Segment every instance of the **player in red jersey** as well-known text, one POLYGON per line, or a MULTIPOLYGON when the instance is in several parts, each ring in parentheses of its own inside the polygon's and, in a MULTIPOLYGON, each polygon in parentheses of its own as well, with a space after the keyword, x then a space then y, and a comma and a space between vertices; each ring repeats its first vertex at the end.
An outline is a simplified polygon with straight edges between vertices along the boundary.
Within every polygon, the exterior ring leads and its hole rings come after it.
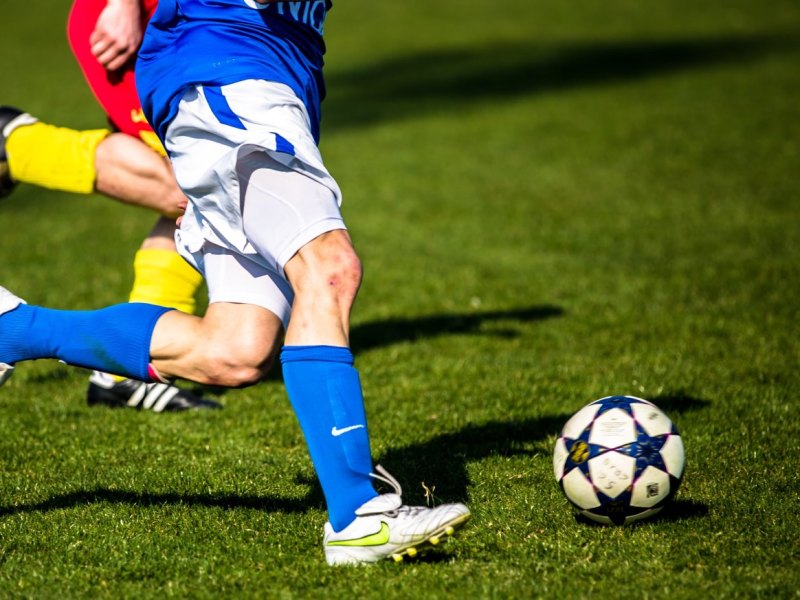
MULTIPOLYGON (((96 191, 123 202, 152 209, 162 215, 136 254, 134 262, 135 279, 129 300, 173 307, 192 314, 195 309, 195 295, 202 282, 202 277, 177 254, 174 241, 175 218, 181 214, 187 200, 176 183, 159 140, 143 116, 134 81, 134 61, 145 26, 157 6, 156 0, 76 0, 70 12, 67 31, 70 45, 92 91, 108 116, 111 129, 79 131, 46 124, 15 108, 0 106, 0 196, 8 194, 19 181, 59 190, 81 193, 96 191)), ((149 409, 158 412, 219 406, 173 385, 162 383, 146 384, 137 380, 116 378, 96 371, 91 377, 88 390, 88 403, 149 409)))

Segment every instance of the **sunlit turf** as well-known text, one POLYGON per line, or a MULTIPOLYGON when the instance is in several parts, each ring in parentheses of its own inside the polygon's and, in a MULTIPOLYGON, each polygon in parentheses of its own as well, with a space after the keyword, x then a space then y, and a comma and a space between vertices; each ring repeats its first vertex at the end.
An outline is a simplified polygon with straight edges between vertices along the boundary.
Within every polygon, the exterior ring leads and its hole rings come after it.
MULTIPOLYGON (((644 4, 508 0, 503 3, 339 0, 327 23, 329 81, 321 148, 345 195, 344 211, 367 274, 353 317, 352 342, 363 381, 375 457, 402 481, 408 501, 467 501, 474 519, 441 553, 407 564, 333 570, 325 566, 321 550, 322 498, 280 379, 217 395, 225 410, 168 416, 86 407, 86 373, 51 362, 24 364, 0 394, 0 597, 371 597, 550 597, 795 597, 800 586, 797 389, 800 270, 800 107, 800 6, 787 0, 765 6, 753 0, 644 4), (623 529, 577 524, 552 476, 551 449, 561 425, 584 403, 615 392, 652 399, 676 421, 686 443, 687 471, 676 502, 660 519, 623 529)), ((0 282, 35 304, 84 309, 124 301, 131 281, 131 257, 154 218, 104 200, 22 187, 0 203, 0 282)), ((63 126, 99 127, 104 121, 69 54, 63 32, 69 2, 36 0, 2 7, 0 99, 63 126)))

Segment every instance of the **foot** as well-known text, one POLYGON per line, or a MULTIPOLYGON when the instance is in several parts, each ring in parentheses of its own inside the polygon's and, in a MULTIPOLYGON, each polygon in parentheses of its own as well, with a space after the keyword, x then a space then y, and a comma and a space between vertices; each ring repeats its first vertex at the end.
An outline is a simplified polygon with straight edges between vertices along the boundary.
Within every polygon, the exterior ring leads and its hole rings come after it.
POLYGON ((11 178, 6 149, 6 141, 13 130, 20 126, 34 123, 38 120, 26 113, 18 109, 8 106, 0 106, 0 198, 10 194, 16 186, 16 182, 11 178))
POLYGON ((377 473, 372 476, 388 483, 395 489, 395 493, 383 494, 367 502, 356 511, 357 518, 341 532, 334 532, 329 522, 325 524, 323 541, 326 560, 329 565, 356 564, 376 562, 388 557, 400 563, 406 556, 411 557, 443 542, 469 519, 470 513, 466 506, 459 503, 442 505, 432 508, 407 506, 402 504, 400 487, 396 480, 381 467, 376 465, 377 473))
POLYGON ((113 407, 126 407, 157 412, 175 412, 196 409, 217 409, 222 407, 219 403, 205 399, 171 384, 159 383, 146 383, 132 379, 116 380, 109 375, 95 371, 90 378, 87 397, 89 406, 101 404, 113 407))
MULTIPOLYGON (((24 301, 0 285, 0 316, 16 308, 21 304, 25 303, 24 301)), ((14 370, 14 366, 8 363, 0 362, 0 386, 11 377, 14 370)))

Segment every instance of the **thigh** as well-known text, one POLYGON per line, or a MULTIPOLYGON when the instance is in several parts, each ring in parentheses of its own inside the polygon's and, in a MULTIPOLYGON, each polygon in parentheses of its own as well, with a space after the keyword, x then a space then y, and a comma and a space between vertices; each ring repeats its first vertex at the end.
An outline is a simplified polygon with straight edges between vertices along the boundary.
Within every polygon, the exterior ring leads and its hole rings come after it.
POLYGON ((238 169, 240 181, 245 188, 242 205, 243 228, 247 238, 259 255, 267 259, 282 274, 286 263, 304 246, 324 233, 346 229, 336 197, 330 189, 297 170, 287 167, 266 153, 254 153, 249 155, 244 168, 240 161, 238 169))
POLYGON ((293 300, 292 288, 283 275, 252 260, 245 256, 215 245, 206 243, 202 252, 202 268, 208 286, 209 306, 225 303, 246 304, 261 307, 274 314, 285 328, 288 324, 293 300))

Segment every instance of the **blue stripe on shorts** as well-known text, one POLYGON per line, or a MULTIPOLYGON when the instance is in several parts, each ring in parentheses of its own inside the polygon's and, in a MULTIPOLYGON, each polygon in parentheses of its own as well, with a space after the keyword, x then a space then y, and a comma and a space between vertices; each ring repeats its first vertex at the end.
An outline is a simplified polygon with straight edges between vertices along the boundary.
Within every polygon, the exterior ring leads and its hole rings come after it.
POLYGON ((219 86, 211 86, 205 85, 203 88, 206 99, 212 112, 220 123, 226 125, 239 129, 246 130, 245 126, 239 118, 233 111, 224 95, 223 95, 219 86))
POLYGON ((276 151, 294 156, 295 156, 295 149, 293 145, 285 138, 279 134, 275 133, 276 147, 276 151))

